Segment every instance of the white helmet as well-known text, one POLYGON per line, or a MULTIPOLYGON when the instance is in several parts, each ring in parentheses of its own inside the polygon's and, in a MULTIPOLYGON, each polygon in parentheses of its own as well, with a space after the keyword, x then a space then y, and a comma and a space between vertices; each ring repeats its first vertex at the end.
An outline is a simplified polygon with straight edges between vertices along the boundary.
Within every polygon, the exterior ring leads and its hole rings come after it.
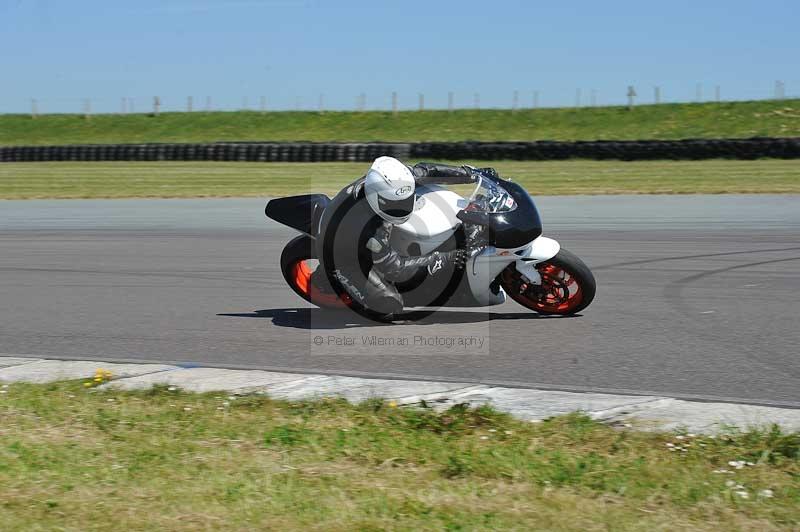
POLYGON ((408 220, 414 208, 415 202, 415 179, 410 169, 400 161, 392 157, 384 156, 375 160, 366 176, 365 185, 365 193, 367 201, 375 213, 385 220, 393 224, 401 224, 408 220))

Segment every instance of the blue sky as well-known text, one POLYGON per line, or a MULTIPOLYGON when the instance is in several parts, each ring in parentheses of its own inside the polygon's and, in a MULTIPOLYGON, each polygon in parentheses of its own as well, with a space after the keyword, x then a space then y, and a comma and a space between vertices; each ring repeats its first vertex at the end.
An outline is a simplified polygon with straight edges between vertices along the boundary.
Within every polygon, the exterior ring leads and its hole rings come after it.
POLYGON ((472 106, 476 91, 483 107, 510 107, 514 90, 519 91, 520 106, 530 105, 536 89, 542 106, 573 105, 580 87, 583 104, 589 104, 594 90, 599 104, 624 102, 627 85, 635 85, 641 102, 653 101, 653 85, 659 85, 665 101, 692 101, 701 82, 704 100, 713 98, 717 84, 724 99, 758 99, 772 96, 775 80, 784 80, 788 94, 800 94, 800 3, 796 1, 672 0, 657 2, 608 1, 407 1, 403 2, 296 0, 131 0, 125 3, 94 0, 0 0, 0 112, 28 112, 34 96, 43 112, 81 111, 84 98, 91 98, 93 112, 120 111, 122 97, 132 97, 137 111, 148 109, 153 95, 160 95, 165 109, 184 109, 187 96, 193 95, 195 108, 203 108, 209 95, 215 109, 242 108, 246 96, 250 107, 257 108, 263 95, 272 109, 317 108, 321 93, 327 109, 354 108, 358 93, 366 92, 368 108, 389 108, 392 90, 398 93, 400 108, 416 108, 418 93, 424 93, 427 107, 446 107, 448 91, 454 92, 456 106, 472 106))

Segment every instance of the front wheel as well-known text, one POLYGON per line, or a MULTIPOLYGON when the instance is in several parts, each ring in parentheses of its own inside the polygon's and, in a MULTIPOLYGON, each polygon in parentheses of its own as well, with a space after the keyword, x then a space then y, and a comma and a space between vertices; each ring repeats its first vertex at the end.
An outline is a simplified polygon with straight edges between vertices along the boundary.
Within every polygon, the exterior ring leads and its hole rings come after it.
POLYGON ((500 274, 501 285, 510 297, 522 305, 541 314, 552 315, 572 315, 586 308, 594 298, 596 290, 596 282, 589 268, 576 256, 563 248, 552 258, 535 265, 541 277, 541 285, 533 284, 518 271, 513 263, 500 274))

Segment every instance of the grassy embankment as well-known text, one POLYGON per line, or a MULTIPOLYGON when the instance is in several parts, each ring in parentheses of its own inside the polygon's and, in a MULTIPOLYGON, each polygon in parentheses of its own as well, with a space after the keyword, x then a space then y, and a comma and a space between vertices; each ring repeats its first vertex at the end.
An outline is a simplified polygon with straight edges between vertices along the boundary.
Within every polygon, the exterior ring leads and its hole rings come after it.
POLYGON ((796 530, 800 525, 800 434, 783 434, 776 430, 733 432, 715 437, 645 432, 600 424, 576 414, 535 424, 517 421, 486 408, 471 410, 457 407, 441 414, 425 408, 403 408, 377 400, 354 406, 340 400, 283 403, 261 396, 229 397, 224 394, 192 394, 164 388, 135 393, 84 387, 80 381, 45 385, 11 384, 0 389, 0 521, 4 530, 234 530, 273 529, 377 530, 381 529, 664 530, 796 530))
MULTIPOLYGON (((86 120, 76 115, 43 115, 34 120, 24 115, 0 115, 0 145, 137 142, 189 142, 222 140, 403 141, 438 140, 566 140, 711 137, 800 136, 800 100, 774 101, 641 106, 631 111, 618 107, 522 110, 514 114, 507 110, 400 112, 396 117, 384 112, 164 113, 155 118, 145 115, 98 115, 86 120)), ((366 164, 133 163, 33 163, 0 165, 0 198, 196 197, 281 195, 309 191, 333 192, 363 172, 366 164)), ((680 193, 800 192, 800 165, 795 161, 756 161, 650 162, 625 163, 613 161, 499 162, 474 164, 490 164, 529 187, 534 194, 680 193)))
MULTIPOLYGON (((214 197, 279 196, 312 192, 334 193, 364 172, 368 165, 364 163, 161 163, 132 162, 106 163, 0 163, 0 199, 58 198, 189 197, 214 197)), ((716 160, 712 161, 668 161, 652 162, 584 161, 523 162, 514 161, 472 162, 478 166, 490 165, 522 184, 534 195, 574 194, 671 193, 800 193, 800 162, 787 160, 739 161, 716 160)))
POLYGON ((408 111, 396 114, 378 111, 366 112, 227 112, 163 113, 158 116, 109 114, 93 116, 88 120, 79 115, 42 115, 33 120, 29 115, 0 115, 0 145, 48 145, 100 143, 247 141, 390 141, 527 140, 666 139, 770 136, 800 136, 800 100, 717 103, 642 105, 629 112, 625 107, 596 107, 523 110, 513 113, 509 110, 408 111))

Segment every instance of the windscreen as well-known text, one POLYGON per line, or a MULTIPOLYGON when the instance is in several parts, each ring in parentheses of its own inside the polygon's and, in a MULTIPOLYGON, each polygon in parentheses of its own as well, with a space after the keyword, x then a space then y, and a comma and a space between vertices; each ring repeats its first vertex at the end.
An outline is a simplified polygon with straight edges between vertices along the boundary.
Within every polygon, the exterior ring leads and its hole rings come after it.
POLYGON ((479 179, 478 184, 469 199, 469 203, 465 209, 467 211, 494 213, 507 212, 512 211, 517 208, 517 204, 509 193, 501 186, 488 179, 479 179))

